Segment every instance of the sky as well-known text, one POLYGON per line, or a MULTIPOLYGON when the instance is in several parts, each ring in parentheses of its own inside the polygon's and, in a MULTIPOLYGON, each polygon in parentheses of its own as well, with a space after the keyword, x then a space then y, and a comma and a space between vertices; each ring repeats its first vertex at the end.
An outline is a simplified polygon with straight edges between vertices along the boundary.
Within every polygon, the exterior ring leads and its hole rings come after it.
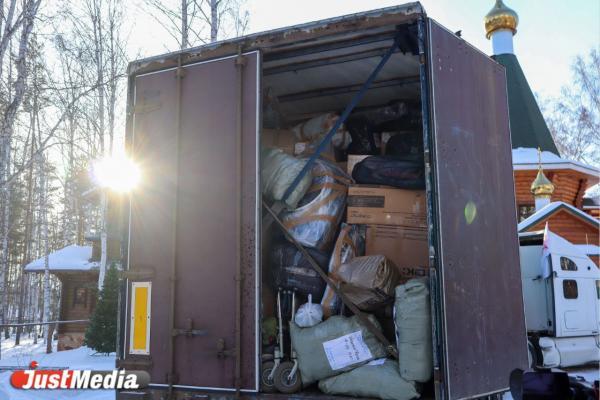
MULTIPOLYGON (((514 38, 515 51, 532 89, 541 96, 558 96, 562 86, 567 85, 571 78, 570 65, 577 54, 587 54, 593 47, 600 48, 600 0, 505 0, 505 4, 515 10, 519 16, 518 32, 514 38)), ((249 33, 257 32, 357 12, 401 4, 405 2, 388 0, 247 0, 246 4, 250 13, 249 33)), ((462 30, 462 37, 489 55, 492 44, 485 37, 483 18, 493 5, 494 0, 422 0, 421 2, 429 16, 452 31, 462 30)), ((166 52, 165 44, 171 40, 162 28, 142 10, 144 3, 139 3, 134 12, 130 29, 129 47, 138 49, 140 56, 151 56, 166 52)))

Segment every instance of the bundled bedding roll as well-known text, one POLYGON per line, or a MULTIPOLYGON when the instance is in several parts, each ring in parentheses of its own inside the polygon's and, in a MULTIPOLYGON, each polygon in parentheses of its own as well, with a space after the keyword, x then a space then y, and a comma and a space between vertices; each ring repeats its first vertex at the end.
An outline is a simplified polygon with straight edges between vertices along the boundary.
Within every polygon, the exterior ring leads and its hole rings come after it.
MULTIPOLYGON (((321 323, 309 328, 300 328, 294 323, 290 322, 290 335, 293 347, 296 351, 303 384, 304 385, 348 371, 375 359, 385 357, 386 351, 384 346, 360 321, 356 316, 348 318, 341 316, 334 316, 321 323)), ((368 315, 369 321, 379 328, 379 324, 373 315, 368 315)))
POLYGON ((351 371, 319 381, 319 389, 326 394, 351 396, 365 398, 378 398, 384 400, 407 400, 418 398, 419 394, 416 389, 414 382, 408 381, 401 377, 397 368, 397 364, 394 360, 384 359, 378 359, 370 362, 351 371))
POLYGON ((410 279, 404 284, 396 287, 395 294, 395 301, 394 316, 396 328, 397 343, 399 356, 399 368, 401 376, 405 379, 420 382, 425 382, 431 379, 433 370, 432 341, 430 298, 427 278, 410 279))
POLYGON ((295 210, 284 212, 281 217, 283 223, 293 237, 304 246, 321 250, 325 250, 330 247, 344 211, 348 188, 352 180, 344 171, 334 164, 318 158, 311 172, 312 182, 306 193, 295 210))

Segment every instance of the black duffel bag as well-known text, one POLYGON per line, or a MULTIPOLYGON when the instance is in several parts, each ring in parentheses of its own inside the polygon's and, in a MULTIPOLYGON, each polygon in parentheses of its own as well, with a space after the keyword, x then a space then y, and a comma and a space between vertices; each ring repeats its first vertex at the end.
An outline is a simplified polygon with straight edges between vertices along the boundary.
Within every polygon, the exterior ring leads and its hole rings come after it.
POLYGON ((366 158, 360 162, 354 167, 352 175, 353 179, 359 184, 365 184, 384 185, 404 189, 425 189, 424 172, 424 165, 422 157, 409 155, 410 156, 371 156, 366 158))
MULTIPOLYGON (((284 242, 273 247, 271 251, 271 257, 272 269, 275 286, 285 289, 294 290, 303 295, 312 295, 313 302, 318 303, 322 299, 326 284, 299 250, 292 243, 284 242)), ((327 271, 329 259, 328 254, 311 248, 306 248, 307 252, 314 258, 323 271, 327 271)))

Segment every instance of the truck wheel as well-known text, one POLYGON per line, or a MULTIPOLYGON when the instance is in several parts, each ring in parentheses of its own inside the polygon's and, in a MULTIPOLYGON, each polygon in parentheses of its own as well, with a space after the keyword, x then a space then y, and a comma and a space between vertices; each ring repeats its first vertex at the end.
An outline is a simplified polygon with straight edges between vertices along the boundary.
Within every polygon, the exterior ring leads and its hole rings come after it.
POLYGON ((532 342, 528 340, 528 349, 529 361, 530 365, 528 366, 532 369, 536 369, 539 364, 539 360, 540 360, 536 347, 532 342))
POLYGON ((271 393, 276 392, 276 388, 274 383, 274 379, 268 379, 274 366, 274 362, 272 361, 262 362, 261 371, 261 391, 267 393, 271 393))
POLYGON ((288 394, 295 393, 301 389, 302 384, 299 369, 297 369, 295 374, 288 380, 289 375, 293 368, 294 363, 290 361, 287 361, 280 364, 280 365, 275 372, 274 382, 275 386, 279 392, 288 394))

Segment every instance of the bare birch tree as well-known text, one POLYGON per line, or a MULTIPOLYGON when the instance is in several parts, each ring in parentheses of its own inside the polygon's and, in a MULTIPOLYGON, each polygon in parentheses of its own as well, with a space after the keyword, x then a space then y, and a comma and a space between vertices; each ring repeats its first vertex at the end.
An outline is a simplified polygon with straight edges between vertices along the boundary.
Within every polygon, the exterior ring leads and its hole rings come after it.
POLYGON ((245 0, 179 0, 175 1, 153 0, 145 0, 145 9, 165 30, 171 38, 175 40, 179 49, 183 49, 219 40, 225 38, 242 35, 248 30, 249 13, 245 9, 245 0))
MULTIPOLYGON (((11 142, 15 127, 17 112, 23 100, 27 83, 27 70, 26 65, 29 41, 41 0, 22 0, 20 11, 17 11, 18 5, 16 0, 10 0, 6 15, 4 2, 0 2, 0 20, 4 25, 0 42, 0 80, 2 76, 7 49, 10 49, 12 40, 18 36, 18 54, 15 62, 16 76, 12 96, 8 96, 6 104, 2 104, 2 112, 0 116, 0 181, 6 181, 10 173, 11 153, 11 142)), ((8 257, 9 250, 8 245, 8 238, 11 224, 10 217, 10 184, 6 184, 1 187, 2 210, 2 254, 0 262, 0 313, 1 311, 0 321, 4 322, 6 305, 5 275, 9 268, 8 257)))
POLYGON ((562 88, 561 95, 557 98, 549 99, 542 104, 546 119, 555 142, 562 156, 568 158, 596 165, 600 164, 600 52, 596 49, 592 49, 586 57, 577 56, 572 65, 572 83, 562 88))

